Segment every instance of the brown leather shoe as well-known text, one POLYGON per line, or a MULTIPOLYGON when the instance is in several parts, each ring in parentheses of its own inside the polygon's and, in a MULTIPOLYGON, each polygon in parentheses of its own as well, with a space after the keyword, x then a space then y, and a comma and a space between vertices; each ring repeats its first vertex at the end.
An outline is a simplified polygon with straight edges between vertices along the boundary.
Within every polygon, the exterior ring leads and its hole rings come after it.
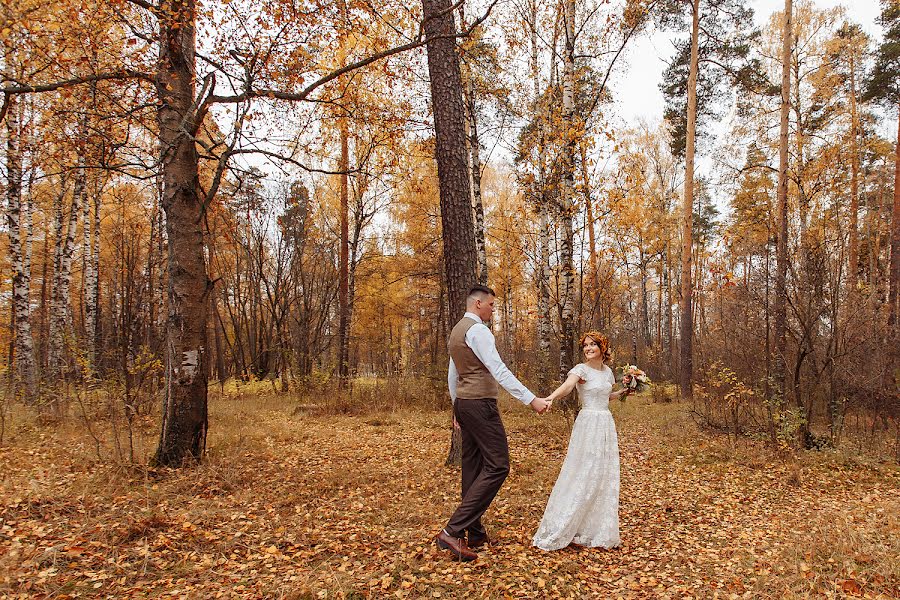
POLYGON ((491 544, 491 541, 486 534, 478 537, 472 536, 468 537, 467 547, 471 549, 472 548, 477 548, 482 546, 491 544))
POLYGON ((477 559, 477 554, 468 549, 465 539, 456 538, 447 534, 443 530, 435 536, 436 543, 440 549, 448 550, 457 557, 460 561, 471 561, 477 559))

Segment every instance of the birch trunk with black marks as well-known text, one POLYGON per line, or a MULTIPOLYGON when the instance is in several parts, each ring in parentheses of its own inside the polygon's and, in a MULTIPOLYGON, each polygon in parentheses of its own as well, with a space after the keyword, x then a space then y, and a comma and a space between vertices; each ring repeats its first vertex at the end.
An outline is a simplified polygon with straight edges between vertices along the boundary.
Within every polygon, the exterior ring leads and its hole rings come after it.
POLYGON ((573 220, 574 208, 575 153, 578 142, 576 138, 575 83, 575 0, 567 0, 563 5, 565 40, 563 60, 562 101, 563 109, 563 126, 566 131, 562 154, 562 183, 559 200, 559 215, 562 232, 560 238, 560 264, 562 279, 562 291, 561 332, 559 362, 559 380, 564 380, 568 372, 574 365, 575 323, 575 293, 576 275, 573 262, 574 242, 573 220))
POLYGON ((17 395, 21 395, 28 404, 37 401, 37 365, 31 328, 30 309, 30 272, 27 247, 29 243, 30 223, 30 205, 22 203, 22 174, 21 133, 19 125, 19 106, 12 97, 6 118, 7 148, 7 222, 9 234, 10 258, 12 269, 12 300, 15 325, 14 361, 16 390, 17 395), (23 240, 23 225, 25 225, 26 235, 23 240))
MULTIPOLYGON (((542 191, 536 199, 539 224, 537 257, 538 261, 536 272, 538 292, 538 313, 539 383, 542 389, 546 388, 550 379, 550 340, 551 332, 550 309, 550 268, 548 199, 545 188, 546 183, 544 175, 545 158, 544 151, 543 136, 542 134, 538 150, 537 167, 538 188, 542 191)), ((532 105, 535 111, 539 109, 541 90, 540 68, 538 58, 539 39, 537 28, 537 14, 538 4, 537 0, 531 0, 528 17, 530 31, 531 71, 533 82, 533 98, 532 105)))
MULTIPOLYGON (((481 192, 482 165, 481 165, 477 118, 477 95, 475 89, 474 78, 471 66, 460 74, 464 83, 463 100, 466 115, 465 124, 465 133, 473 212, 476 251, 478 260, 477 273, 478 284, 488 285, 488 269, 486 252, 484 210, 481 192)), ((469 26, 465 13, 465 2, 461 2, 459 6, 460 30, 466 30, 469 26)))
POLYGON ((889 323, 894 341, 900 341, 900 103, 898 103, 898 128, 895 152, 894 191, 893 198, 890 244, 889 305, 889 323))
POLYGON ((489 278, 485 236, 485 217, 481 189, 482 167, 480 156, 480 144, 478 134, 476 104, 476 93, 470 77, 467 83, 467 92, 466 97, 468 108, 468 142, 470 161, 472 199, 475 223, 475 241, 478 260, 478 282, 487 286, 489 278))
MULTIPOLYGON (((82 270, 83 274, 82 283, 83 349, 85 356, 85 367, 87 377, 92 376, 95 366, 96 321, 97 311, 96 300, 98 277, 94 262, 95 252, 94 244, 98 243, 99 230, 95 228, 92 235, 92 225, 94 221, 89 196, 86 196, 82 208, 82 270)), ((99 199, 99 193, 95 198, 95 206, 99 199)), ((96 253, 99 257, 99 247, 96 253)))
POLYGON ((56 268, 52 293, 48 358, 48 378, 50 382, 56 382, 65 375, 65 365, 67 357, 67 345, 71 344, 73 331, 70 287, 71 287, 72 264, 79 213, 86 196, 86 172, 83 152, 79 152, 75 174, 71 206, 65 226, 63 226, 64 214, 64 197, 57 206, 57 227, 56 268))

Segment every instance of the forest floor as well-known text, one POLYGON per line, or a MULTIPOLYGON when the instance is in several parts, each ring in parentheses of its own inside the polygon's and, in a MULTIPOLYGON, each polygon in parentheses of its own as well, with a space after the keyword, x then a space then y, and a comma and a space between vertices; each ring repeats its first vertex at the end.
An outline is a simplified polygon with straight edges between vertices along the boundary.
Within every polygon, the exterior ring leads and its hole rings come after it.
MULTIPOLYGON (((494 542, 474 563, 458 563, 431 542, 456 505, 459 470, 443 466, 449 441, 448 412, 409 411, 357 416, 330 416, 295 410, 297 402, 271 394, 212 397, 207 461, 176 472, 115 465, 115 433, 95 420, 90 431, 77 423, 39 425, 26 415, 15 415, 0 451, 0 598, 48 597, 419 598, 713 598, 900 597, 900 470, 896 462, 834 451, 802 453, 787 463, 760 443, 699 432, 681 404, 653 404, 639 396, 612 407, 619 431, 621 462, 620 548, 611 550, 569 548, 548 554, 530 543, 565 453, 568 424, 559 412, 540 417, 513 401, 501 402, 511 446, 512 473, 484 519, 494 542)), ((144 458, 154 442, 150 420, 135 437, 137 457, 144 458)))

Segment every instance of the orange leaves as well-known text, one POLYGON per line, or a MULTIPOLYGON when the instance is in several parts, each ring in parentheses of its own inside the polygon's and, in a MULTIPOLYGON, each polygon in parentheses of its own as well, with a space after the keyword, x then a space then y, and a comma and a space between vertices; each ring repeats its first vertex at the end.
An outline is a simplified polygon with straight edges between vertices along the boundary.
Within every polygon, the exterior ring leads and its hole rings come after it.
POLYGON ((856 580, 852 579, 846 579, 839 582, 839 589, 852 595, 861 595, 863 589, 861 585, 856 580))
POLYGON ((154 474, 86 468, 83 456, 90 436, 57 430, 43 439, 24 430, 0 454, 0 499, 0 573, 0 594, 48 595, 62 589, 114 597, 178 592, 189 597, 258 597, 543 598, 757 598, 773 594, 791 598, 817 596, 896 597, 896 535, 896 478, 891 471, 831 464, 818 455, 807 462, 802 486, 786 484, 786 467, 760 447, 735 445, 697 432, 679 404, 615 404, 623 474, 619 516, 624 545, 614 550, 571 548, 549 553, 532 548, 531 538, 564 455, 567 431, 561 414, 536 419, 514 403, 501 402, 510 439, 512 472, 484 521, 496 543, 482 550, 476 563, 459 564, 430 541, 456 503, 460 472, 445 468, 447 414, 418 411, 364 417, 293 415, 294 401, 278 396, 213 398, 209 462, 189 470, 154 474))

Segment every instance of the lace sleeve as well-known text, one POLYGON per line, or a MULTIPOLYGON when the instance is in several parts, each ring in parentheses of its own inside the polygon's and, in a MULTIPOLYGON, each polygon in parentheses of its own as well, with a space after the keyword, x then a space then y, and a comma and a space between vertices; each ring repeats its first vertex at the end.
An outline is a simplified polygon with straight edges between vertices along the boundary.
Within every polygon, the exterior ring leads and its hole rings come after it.
POLYGON ((574 374, 578 375, 579 379, 583 380, 587 380, 587 370, 583 364, 579 364, 574 367, 567 373, 567 377, 574 374))

